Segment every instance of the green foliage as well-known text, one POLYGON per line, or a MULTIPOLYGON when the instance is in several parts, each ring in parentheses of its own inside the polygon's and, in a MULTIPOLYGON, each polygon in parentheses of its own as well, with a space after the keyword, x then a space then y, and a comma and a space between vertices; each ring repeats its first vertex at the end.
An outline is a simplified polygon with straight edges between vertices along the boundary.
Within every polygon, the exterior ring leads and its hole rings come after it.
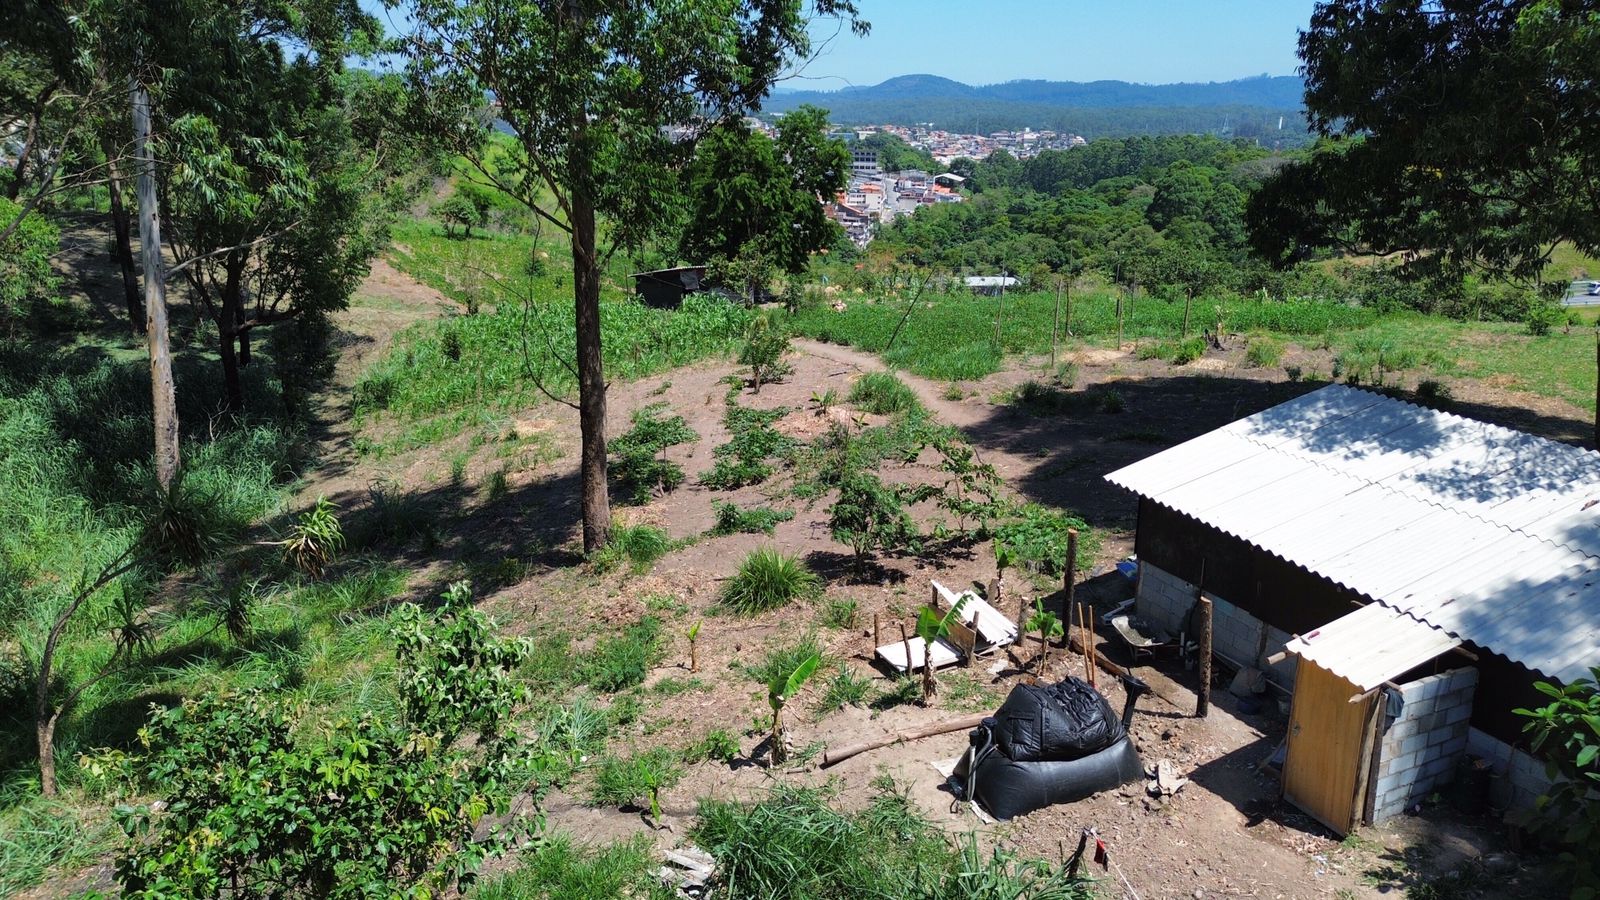
MULTIPOLYGON (((61 281, 50 260, 60 249, 59 231, 37 212, 30 212, 13 232, 0 243, 0 324, 8 333, 26 316, 32 305, 50 299, 61 281)), ((0 231, 8 226, 21 212, 21 206, 0 196, 0 231)))
POLYGON ((344 546, 344 536, 337 518, 334 514, 335 506, 324 497, 319 496, 314 506, 299 516, 291 527, 289 535, 282 543, 285 558, 298 569, 313 578, 320 578, 327 566, 344 546))
POLYGON ((825 656, 821 643, 815 634, 805 634, 798 637, 791 643, 780 644, 770 647, 758 665, 744 667, 745 674, 754 681, 765 685, 796 670, 804 660, 814 656, 821 658, 825 656))
POLYGON ((1081 570, 1091 563, 1096 553, 1097 539, 1091 529, 1081 518, 1029 502, 1018 509, 1015 518, 998 526, 995 532, 997 548, 1004 546, 1019 563, 1032 565, 1039 571, 1052 575, 1061 575, 1065 570, 1069 529, 1076 529, 1079 534, 1077 567, 1081 570))
POLYGON ((619 633, 602 636, 582 661, 579 670, 579 679, 604 692, 616 692, 642 683, 652 667, 659 662, 664 652, 661 640, 661 626, 658 619, 647 615, 634 624, 623 628, 619 633))
POLYGON ((693 442, 699 438, 680 414, 662 418, 669 407, 666 403, 655 403, 635 411, 632 418, 633 427, 610 443, 609 450, 614 456, 610 471, 625 495, 636 504, 647 503, 658 490, 665 493, 677 488, 685 478, 681 466, 664 458, 666 447, 693 442))
POLYGON ((987 533, 993 522, 1002 512, 1005 504, 1000 492, 1001 481, 994 466, 980 461, 971 445, 956 439, 945 438, 935 441, 934 445, 940 454, 939 470, 949 476, 937 498, 940 507, 957 518, 958 526, 963 534, 967 533, 967 520, 974 519, 978 522, 980 533, 987 533))
POLYGON ((838 498, 829 510, 829 528, 834 539, 850 545, 858 562, 873 552, 916 552, 920 547, 920 535, 906 508, 907 503, 925 499, 935 491, 927 486, 886 485, 875 473, 856 471, 845 475, 839 486, 838 498))
POLYGON ((720 536, 738 533, 763 533, 769 535, 773 534, 776 524, 793 519, 795 514, 792 510, 777 510, 767 507, 756 507, 741 509, 733 502, 714 502, 713 506, 717 521, 710 533, 720 536))
POLYGON ((627 525, 613 522, 610 542, 591 556, 591 560, 600 572, 611 571, 626 560, 635 573, 647 571, 654 563, 673 549, 674 543, 664 529, 649 525, 627 525))
POLYGON ((623 897, 653 897, 660 888, 655 873, 659 860, 645 837, 595 848, 580 844, 565 832, 556 832, 516 856, 515 867, 503 875, 486 881, 469 895, 475 900, 614 900, 623 897))
POLYGON ((653 820, 660 822, 659 792, 671 787, 681 779, 683 772, 682 761, 678 754, 668 748, 657 748, 628 757, 608 757, 603 760, 596 775, 591 795, 595 804, 603 806, 620 806, 646 802, 653 820))
POLYGON ((1593 794, 1600 781, 1600 670, 1593 667, 1590 677, 1562 686, 1537 681, 1534 686, 1552 701, 1539 709, 1518 709, 1514 712, 1529 719, 1523 730, 1532 735, 1531 750, 1545 759, 1552 786, 1537 800, 1538 816, 1533 820, 1564 848, 1557 858, 1571 878, 1573 900, 1586 900, 1600 894, 1600 805, 1594 801, 1593 794))
POLYGON ((39 799, 24 802, 0 813, 0 861, 0 894, 13 897, 41 882, 53 867, 63 867, 69 870, 90 864, 99 854, 100 835, 82 823, 77 812, 65 804, 39 799))
POLYGON ((862 375, 852 386, 847 399, 869 413, 886 415, 920 410, 921 406, 913 390, 890 372, 873 372, 862 375))
POLYGON ((731 434, 729 441, 713 450, 715 461, 712 468, 701 480, 702 484, 715 490, 729 490, 762 482, 773 473, 770 458, 789 453, 794 447, 793 440, 779 433, 771 424, 786 413, 787 409, 758 410, 730 403, 723 419, 731 434))
POLYGON ((1088 900, 1092 896, 1088 882, 1071 878, 1044 861, 1018 859, 998 850, 985 856, 971 835, 956 845, 918 814, 905 794, 882 789, 864 809, 851 813, 835 811, 817 789, 780 787, 754 806, 724 801, 703 801, 694 839, 717 859, 719 878, 713 895, 721 900, 800 900, 819 897, 870 897, 894 900, 933 897, 972 900, 1088 900))
POLYGON ((769 316, 761 316, 752 321, 747 341, 738 358, 738 363, 751 367, 753 391, 758 393, 762 384, 776 381, 793 371, 792 367, 783 359, 790 349, 790 338, 784 326, 769 316))
POLYGON ((784 606, 798 599, 805 599, 820 593, 822 585, 817 575, 809 570, 803 562, 772 547, 762 547, 750 553, 724 588, 721 596, 722 604, 740 615, 755 615, 784 606))
POLYGON ((465 585, 452 585, 439 612, 431 617, 412 605, 402 606, 396 629, 404 719, 391 720, 369 712, 332 722, 319 733, 302 725, 304 707, 257 692, 209 696, 157 712, 141 735, 143 779, 160 788, 168 807, 158 815, 148 807, 131 808, 121 815, 129 840, 117 856, 116 873, 125 895, 135 897, 219 896, 234 891, 339 897, 397 892, 421 896, 469 882, 478 864, 506 847, 517 827, 498 827, 485 842, 472 840, 480 816, 507 811, 517 765, 517 742, 503 727, 520 692, 510 674, 525 655, 525 644, 497 637, 492 626, 472 606, 465 585))
POLYGON ((465 237, 470 238, 472 228, 476 225, 482 225, 486 219, 487 209, 481 208, 460 191, 451 195, 433 206, 431 212, 434 217, 440 220, 444 227, 447 236, 451 234, 452 227, 462 228, 465 237))
POLYGON ((739 743, 735 736, 726 729, 718 728, 712 730, 685 750, 683 754, 685 761, 691 764, 702 761, 713 760, 727 763, 737 758, 741 750, 739 743))
POLYGON ((821 624, 827 627, 849 630, 853 629, 857 626, 860 616, 859 603, 853 599, 829 601, 825 607, 821 616, 821 624))
POLYGON ((770 751, 774 762, 782 762, 787 754, 782 713, 788 702, 792 700, 821 664, 821 655, 814 652, 797 662, 792 670, 785 671, 780 669, 772 673, 767 685, 769 705, 772 711, 770 743, 770 751))
POLYGON ((1270 336, 1264 335, 1252 335, 1248 341, 1246 351, 1246 361, 1249 366, 1259 368, 1274 368, 1280 363, 1284 350, 1282 342, 1270 336))
POLYGON ((872 680, 864 676, 857 676, 848 666, 841 664, 818 700, 818 709, 822 712, 829 712, 841 709, 845 706, 862 706, 866 701, 872 685, 872 680))
POLYGON ((1178 342, 1173 349, 1170 359, 1173 365, 1184 365, 1202 358, 1205 351, 1205 343, 1203 338, 1195 337, 1178 342))

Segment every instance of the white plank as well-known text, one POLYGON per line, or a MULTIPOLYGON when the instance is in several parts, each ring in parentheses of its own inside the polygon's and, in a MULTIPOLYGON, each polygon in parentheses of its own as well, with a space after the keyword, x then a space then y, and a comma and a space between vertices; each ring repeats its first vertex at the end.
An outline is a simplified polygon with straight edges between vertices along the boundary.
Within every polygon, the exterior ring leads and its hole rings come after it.
MULTIPOLYGON (((916 671, 922 668, 927 651, 925 641, 918 636, 906 641, 897 641, 877 648, 876 655, 897 671, 916 671), (907 667, 907 648, 909 644, 911 666, 907 667)), ((943 640, 934 643, 931 655, 935 670, 955 664, 960 660, 960 654, 943 640)))

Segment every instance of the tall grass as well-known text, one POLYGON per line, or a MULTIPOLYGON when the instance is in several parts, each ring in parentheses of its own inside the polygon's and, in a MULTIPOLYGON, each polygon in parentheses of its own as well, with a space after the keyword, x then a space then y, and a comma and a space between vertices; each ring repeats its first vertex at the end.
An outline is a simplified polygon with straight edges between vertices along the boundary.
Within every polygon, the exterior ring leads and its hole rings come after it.
MULTIPOLYGON (((1056 310, 1053 292, 1007 295, 1001 308, 1000 343, 992 341, 998 303, 994 299, 958 294, 925 296, 894 337, 907 310, 903 300, 853 299, 840 312, 826 305, 801 309, 790 322, 797 332, 822 340, 848 344, 868 351, 883 352, 893 337, 896 344, 884 354, 885 361, 925 376, 954 381, 976 379, 998 370, 1006 353, 1048 353, 1056 310)), ((1195 301, 1194 322, 1214 323, 1219 305, 1227 328, 1234 331, 1260 330, 1293 335, 1307 335, 1371 324, 1378 316, 1371 310, 1329 302, 1234 299, 1227 302, 1195 301)), ((1126 337, 1176 338, 1181 329, 1184 305, 1153 298, 1140 298, 1125 307, 1123 330, 1126 337)), ((1103 339, 1117 333, 1116 296, 1108 292, 1085 292, 1074 297, 1071 328, 1076 338, 1103 339)))
POLYGON ((671 898, 672 894, 658 884, 654 876, 657 863, 649 841, 641 836, 632 840, 599 847, 580 846, 565 832, 556 832, 514 860, 517 868, 507 874, 486 882, 468 895, 475 900, 615 900, 622 897, 671 898))
POLYGON ((814 596, 821 591, 821 580, 803 562, 772 547, 761 547, 748 555, 733 578, 729 580, 722 594, 722 603, 737 613, 750 616, 781 607, 795 600, 814 596))

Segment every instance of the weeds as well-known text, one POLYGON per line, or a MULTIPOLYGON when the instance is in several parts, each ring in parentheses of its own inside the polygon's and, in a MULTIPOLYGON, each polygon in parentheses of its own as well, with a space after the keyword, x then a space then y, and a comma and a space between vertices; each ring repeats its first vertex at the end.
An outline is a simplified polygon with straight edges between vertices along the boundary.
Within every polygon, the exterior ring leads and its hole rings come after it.
POLYGON ((713 451, 715 460, 712 470, 701 478, 702 484, 715 490, 729 490, 762 482, 774 472, 769 459, 789 452, 795 443, 770 426, 786 413, 786 409, 758 410, 729 403, 724 421, 731 434, 730 440, 713 451))
POLYGON ((1284 346, 1282 342, 1270 336, 1264 335, 1252 335, 1249 339, 1246 350, 1246 361, 1248 366, 1255 368, 1272 368, 1278 366, 1284 353, 1284 346))
POLYGON ((334 513, 335 506, 324 497, 319 496, 314 507, 299 515, 282 545, 285 559, 301 571, 313 578, 320 578, 325 568, 344 545, 345 541, 339 522, 334 513))
POLYGON ((657 858, 647 839, 641 836, 629 841, 598 848, 580 846, 564 832, 552 832, 516 858, 517 866, 505 875, 486 881, 469 895, 476 900, 614 900, 621 897, 658 897, 659 886, 655 873, 657 858))
POLYGON ((856 675, 846 666, 841 664, 827 685, 818 701, 818 711, 824 713, 836 711, 848 706, 861 706, 865 704, 871 689, 872 679, 856 675))
POLYGON ((642 803, 647 803, 653 822, 661 822, 659 794, 677 783, 683 775, 682 759, 668 748, 657 748, 629 757, 622 758, 609 756, 602 761, 591 792, 591 797, 596 805, 617 807, 642 803))
POLYGON ((856 628, 859 622, 860 615, 858 602, 853 599, 829 601, 823 609, 820 619, 821 624, 827 627, 848 630, 856 628))
POLYGON ((715 536, 722 536, 738 533, 760 533, 772 535, 777 524, 794 519, 795 513, 789 510, 778 510, 760 506, 742 510, 733 502, 714 502, 713 506, 716 516, 716 523, 709 533, 715 536))
POLYGON ((772 547, 763 547, 750 553, 722 592, 722 603, 734 612, 744 615, 754 615, 784 606, 795 600, 808 598, 821 592, 821 580, 799 560, 772 547))
POLYGON ((673 543, 664 529, 648 525, 626 525, 614 523, 611 530, 609 543, 590 557, 598 571, 605 572, 613 570, 625 560, 635 573, 646 571, 658 560, 673 549, 673 543))
POLYGON ((680 415, 662 417, 668 406, 664 403, 655 403, 633 412, 633 427, 611 443, 610 450, 615 457, 610 470, 621 491, 633 504, 647 503, 657 492, 666 493, 678 487, 685 478, 682 466, 666 459, 665 452, 668 447, 695 441, 699 437, 680 415))
POLYGON ((852 386, 848 397, 849 401, 868 413, 884 415, 910 412, 922 408, 913 390, 890 372, 874 372, 862 375, 852 386))
POLYGON ((661 640, 661 626, 659 620, 648 615, 618 633, 602 637, 581 664, 580 679, 602 692, 613 693, 642 683, 652 667, 660 662, 664 652, 661 640))
POLYGON ((690 765, 703 761, 715 760, 726 764, 737 758, 741 751, 738 740, 726 729, 718 728, 709 732, 702 738, 684 750, 683 755, 684 761, 690 765))

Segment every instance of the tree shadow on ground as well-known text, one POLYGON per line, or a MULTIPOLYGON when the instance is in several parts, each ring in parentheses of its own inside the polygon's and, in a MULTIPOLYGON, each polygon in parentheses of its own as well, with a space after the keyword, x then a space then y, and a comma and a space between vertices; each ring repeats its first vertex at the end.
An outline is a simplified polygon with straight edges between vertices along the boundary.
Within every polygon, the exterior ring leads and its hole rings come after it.
POLYGON ((813 550, 806 553, 805 560, 808 567, 826 581, 857 585, 876 585, 899 584, 908 580, 909 576, 905 573, 885 566, 875 558, 858 560, 854 555, 828 550, 813 550))

